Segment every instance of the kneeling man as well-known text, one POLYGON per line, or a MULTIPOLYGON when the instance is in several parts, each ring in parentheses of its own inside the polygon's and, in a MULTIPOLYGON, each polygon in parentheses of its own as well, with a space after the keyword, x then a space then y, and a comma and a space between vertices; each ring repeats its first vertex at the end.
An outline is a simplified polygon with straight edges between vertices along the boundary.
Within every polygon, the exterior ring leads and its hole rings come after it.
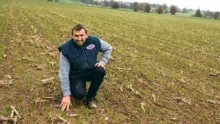
POLYGON ((73 27, 72 32, 72 38, 63 44, 58 48, 60 52, 60 68, 59 73, 62 91, 63 91, 63 98, 60 106, 62 110, 68 110, 70 105, 71 105, 71 101, 70 97, 73 97, 79 100, 86 96, 86 104, 88 108, 93 109, 97 108, 96 101, 95 97, 100 86, 102 82, 106 72, 104 66, 107 62, 109 60, 112 49, 110 45, 104 41, 98 38, 87 34, 87 30, 85 26, 81 24, 78 24, 73 27), (86 93, 86 81, 91 81, 90 87, 86 93), (103 52, 101 59, 97 62, 97 56, 99 52, 103 52))

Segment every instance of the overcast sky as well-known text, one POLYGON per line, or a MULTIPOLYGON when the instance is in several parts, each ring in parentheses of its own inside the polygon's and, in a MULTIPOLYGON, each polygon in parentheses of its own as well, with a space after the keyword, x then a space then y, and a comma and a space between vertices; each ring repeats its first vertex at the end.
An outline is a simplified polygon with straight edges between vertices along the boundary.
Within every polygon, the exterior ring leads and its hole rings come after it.
POLYGON ((188 8, 196 9, 201 8, 199 9, 204 10, 219 11, 220 13, 220 0, 117 0, 119 1, 123 1, 136 2, 134 1, 141 2, 157 3, 161 4, 165 3, 170 6, 171 5, 173 4, 176 5, 181 8, 187 7, 188 8))

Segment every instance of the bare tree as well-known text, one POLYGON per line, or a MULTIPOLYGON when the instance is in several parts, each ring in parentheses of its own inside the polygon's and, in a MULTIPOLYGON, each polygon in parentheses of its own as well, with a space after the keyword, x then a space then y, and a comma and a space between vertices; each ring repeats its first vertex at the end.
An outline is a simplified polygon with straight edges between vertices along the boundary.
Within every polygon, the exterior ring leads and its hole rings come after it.
POLYGON ((134 2, 132 6, 133 6, 133 10, 136 11, 138 10, 139 3, 138 2, 134 2))
POLYGON ((104 0, 103 4, 106 8, 107 7, 109 6, 109 2, 105 0, 104 0))
POLYGON ((164 13, 163 12, 163 6, 161 5, 159 5, 157 9, 157 13, 160 14, 164 13))
POLYGON ((173 15, 175 15, 175 14, 177 11, 177 7, 175 5, 171 5, 170 9, 170 13, 173 15))
POLYGON ((220 17, 220 12, 214 12, 213 17, 215 19, 219 19, 220 17))
POLYGON ((212 18, 214 14, 214 12, 208 10, 204 12, 203 17, 206 18, 212 18))
POLYGON ((183 8, 182 13, 188 13, 188 9, 187 8, 183 8))
POLYGON ((169 7, 164 3, 162 6, 164 7, 162 7, 164 11, 169 7))
POLYGON ((148 3, 146 3, 144 8, 144 12, 150 13, 151 7, 152 6, 148 3))
POLYGON ((111 1, 111 8, 116 9, 120 8, 119 7, 119 3, 114 1, 111 1))

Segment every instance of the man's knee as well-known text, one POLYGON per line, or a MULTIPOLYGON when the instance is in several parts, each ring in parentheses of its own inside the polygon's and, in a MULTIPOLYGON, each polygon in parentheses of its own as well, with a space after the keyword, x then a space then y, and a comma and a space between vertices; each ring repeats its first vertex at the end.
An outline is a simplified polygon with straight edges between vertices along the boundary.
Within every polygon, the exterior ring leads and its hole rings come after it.
POLYGON ((80 91, 71 93, 72 97, 73 97, 79 100, 86 96, 86 92, 81 91, 79 92, 80 91))
POLYGON ((72 79, 70 85, 71 96, 75 98, 80 100, 81 99, 85 96, 86 96, 86 85, 84 81, 80 79, 72 79))
POLYGON ((102 67, 95 67, 93 72, 94 72, 95 75, 100 76, 105 76, 106 72, 104 68, 102 67))
POLYGON ((79 100, 83 98, 85 95, 86 97, 86 90, 85 90, 82 88, 78 86, 75 86, 75 87, 71 89, 71 93, 72 97, 73 97, 79 100))

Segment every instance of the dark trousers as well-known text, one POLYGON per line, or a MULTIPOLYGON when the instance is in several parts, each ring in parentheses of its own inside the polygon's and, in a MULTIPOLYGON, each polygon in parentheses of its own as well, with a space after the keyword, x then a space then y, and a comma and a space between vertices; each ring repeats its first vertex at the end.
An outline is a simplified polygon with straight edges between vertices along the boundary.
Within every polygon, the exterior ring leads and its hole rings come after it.
POLYGON ((80 78, 78 78, 70 82, 70 86, 71 96, 79 100, 86 96, 86 100, 89 101, 93 99, 95 97, 100 86, 103 81, 104 77, 106 73, 105 69, 102 67, 94 67, 89 74, 89 75, 84 76, 80 78), (86 92, 86 81, 91 81, 91 83, 87 93, 86 92))

